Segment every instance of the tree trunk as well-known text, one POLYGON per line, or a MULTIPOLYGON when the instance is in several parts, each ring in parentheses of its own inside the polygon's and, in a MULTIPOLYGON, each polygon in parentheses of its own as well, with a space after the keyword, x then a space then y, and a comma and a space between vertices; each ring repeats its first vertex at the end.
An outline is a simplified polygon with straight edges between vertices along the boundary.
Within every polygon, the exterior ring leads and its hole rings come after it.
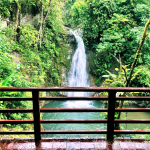
POLYGON ((16 16, 15 25, 15 42, 17 39, 17 30, 19 18, 19 10, 20 6, 19 2, 16 2, 17 6, 16 16))
POLYGON ((39 30, 38 39, 40 39, 40 46, 41 48, 42 36, 44 30, 45 24, 45 23, 49 13, 52 1, 53 0, 50 0, 49 3, 48 9, 46 15, 44 19, 43 18, 43 1, 41 1, 42 9, 41 18, 41 22, 39 30))
POLYGON ((135 58, 133 63, 132 64, 129 75, 128 79, 125 86, 128 87, 131 79, 132 77, 133 71, 135 67, 135 65, 136 65, 142 50, 143 45, 148 35, 148 33, 147 33, 150 22, 150 17, 147 23, 146 22, 145 28, 143 33, 141 42, 140 42, 138 50, 137 50, 135 58))
POLYGON ((40 39, 40 48, 41 46, 41 41, 42 41, 41 37, 42 33, 43 19, 43 1, 41 1, 41 6, 42 8, 41 13, 41 17, 40 26, 39 30, 38 39, 40 39))

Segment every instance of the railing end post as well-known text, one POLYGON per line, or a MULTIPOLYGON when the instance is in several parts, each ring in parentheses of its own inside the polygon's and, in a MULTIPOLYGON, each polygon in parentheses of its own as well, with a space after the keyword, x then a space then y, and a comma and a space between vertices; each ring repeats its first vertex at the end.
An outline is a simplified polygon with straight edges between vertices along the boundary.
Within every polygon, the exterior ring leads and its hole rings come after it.
POLYGON ((108 115, 107 130, 107 141, 111 143, 113 142, 114 138, 114 122, 115 108, 115 103, 116 95, 116 91, 109 91, 108 102, 108 115))
POLYGON ((40 124, 41 126, 40 119, 40 112, 39 97, 39 91, 32 91, 33 103, 33 111, 34 125, 34 131, 35 143, 38 144, 40 142, 41 138, 41 133, 40 135, 41 129, 40 124))

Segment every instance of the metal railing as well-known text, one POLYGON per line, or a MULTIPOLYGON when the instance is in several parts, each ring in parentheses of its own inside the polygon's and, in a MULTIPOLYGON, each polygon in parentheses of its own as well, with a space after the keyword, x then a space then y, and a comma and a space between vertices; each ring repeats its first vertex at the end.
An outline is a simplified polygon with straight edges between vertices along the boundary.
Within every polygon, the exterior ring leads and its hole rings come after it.
POLYGON ((150 108, 115 108, 115 101, 118 100, 133 100, 137 101, 141 100, 143 101, 145 100, 150 101, 150 96, 142 96, 120 97, 116 97, 116 93, 119 92, 150 92, 150 88, 134 87, 119 87, 115 88, 107 87, 0 87, 0 91, 2 92, 7 91, 22 91, 20 92, 27 91, 32 92, 32 97, 0 97, 0 101, 33 101, 33 109, 0 109, 0 113, 9 112, 13 113, 20 112, 28 113, 32 111, 34 120, 0 120, 0 124, 34 124, 34 131, 0 131, 0 134, 34 134, 35 139, 35 143, 42 139, 41 138, 41 134, 107 134, 107 140, 111 142, 114 138, 114 134, 150 134, 150 131, 142 130, 114 130, 114 124, 117 123, 150 123, 150 119, 115 119, 114 116, 115 112, 150 112, 150 108), (99 100, 108 101, 108 108, 40 108, 39 104, 40 100, 56 100, 54 101, 61 100, 99 100), (40 119, 40 112, 107 112, 108 114, 108 118, 106 119, 49 119, 51 120, 45 119, 40 119), (41 131, 41 126, 40 128, 41 123, 106 123, 107 125, 107 130, 81 130, 83 131, 75 130, 51 130, 41 131), (41 91, 56 91, 58 92, 63 91, 68 92, 72 91, 77 92, 108 92, 108 97, 52 97, 39 97, 39 92, 41 91))

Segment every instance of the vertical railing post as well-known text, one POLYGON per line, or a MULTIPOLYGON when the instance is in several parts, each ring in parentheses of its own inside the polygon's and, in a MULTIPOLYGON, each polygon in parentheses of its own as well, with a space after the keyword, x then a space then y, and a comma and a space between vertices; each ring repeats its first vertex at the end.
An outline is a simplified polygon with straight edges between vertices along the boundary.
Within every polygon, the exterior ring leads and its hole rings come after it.
POLYGON ((114 121, 115 109, 115 105, 116 91, 109 91, 108 102, 108 117, 107 130, 108 134, 107 132, 107 139, 110 143, 111 142, 114 140, 114 121))
POLYGON ((41 136, 40 131, 41 131, 40 122, 40 112, 39 97, 39 91, 32 91, 33 103, 33 111, 34 125, 34 132, 35 142, 39 142, 41 140, 41 136))

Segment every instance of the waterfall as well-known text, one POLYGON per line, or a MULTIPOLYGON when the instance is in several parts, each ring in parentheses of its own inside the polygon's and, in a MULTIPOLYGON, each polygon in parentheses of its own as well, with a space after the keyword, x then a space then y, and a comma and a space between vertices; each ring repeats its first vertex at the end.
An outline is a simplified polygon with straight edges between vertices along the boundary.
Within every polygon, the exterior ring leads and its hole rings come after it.
MULTIPOLYGON (((89 87, 88 78, 88 74, 86 70, 86 57, 84 44, 83 40, 79 35, 77 31, 71 31, 73 30, 69 31, 74 35, 77 42, 77 47, 72 60, 71 67, 70 72, 69 70, 68 86, 71 87, 89 87)), ((69 91, 68 96, 87 96, 87 93, 83 92, 70 92, 69 91)))
MULTIPOLYGON (((68 79, 68 85, 71 87, 87 87, 89 86, 88 79, 88 74, 86 70, 86 56, 85 52, 84 43, 82 39, 78 34, 77 31, 71 31, 71 33, 75 36, 77 43, 77 47, 72 59, 71 67, 69 72, 68 79)), ((45 105, 44 108, 102 108, 103 104, 103 103, 99 101, 79 100, 66 100, 62 101, 50 101, 49 104, 45 105)), ((57 123, 55 124, 43 124, 44 129, 47 130, 106 130, 106 125, 104 124, 94 124, 90 123, 72 124, 74 123, 68 124, 61 124, 57 123)), ((99 112, 89 112, 91 113, 85 112, 65 112, 59 113, 55 112, 57 113, 44 113, 43 118, 44 119, 105 119, 103 118, 105 117, 101 116, 99 112)), ((97 134, 60 134, 46 134, 48 135, 44 135, 44 137, 73 138, 82 138, 86 137, 93 138, 104 136, 103 135, 97 134)), ((88 92, 68 92, 68 96, 77 96, 81 97, 88 96, 88 92)))

